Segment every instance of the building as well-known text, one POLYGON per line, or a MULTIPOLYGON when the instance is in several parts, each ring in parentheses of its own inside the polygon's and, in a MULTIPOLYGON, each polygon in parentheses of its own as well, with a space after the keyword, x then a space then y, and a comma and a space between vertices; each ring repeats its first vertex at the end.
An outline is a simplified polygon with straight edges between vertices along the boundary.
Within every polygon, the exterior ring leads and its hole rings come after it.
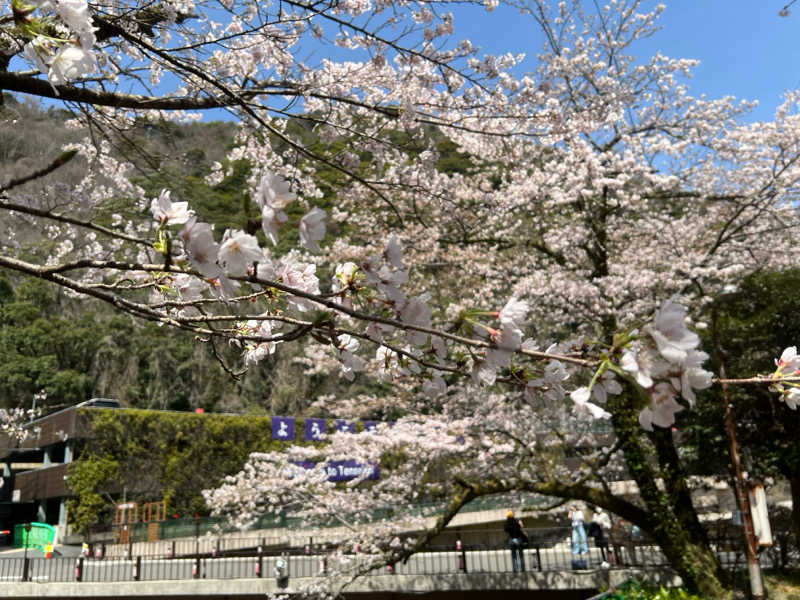
POLYGON ((118 401, 105 399, 93 399, 33 421, 29 425, 29 435, 21 443, 8 436, 3 436, 0 458, 3 464, 3 485, 0 489, 0 529, 12 531, 15 524, 34 521, 50 524, 56 526, 58 539, 65 534, 67 521, 66 500, 68 493, 66 482, 67 467, 74 457, 74 444, 81 434, 80 410, 106 410, 119 408, 118 401))

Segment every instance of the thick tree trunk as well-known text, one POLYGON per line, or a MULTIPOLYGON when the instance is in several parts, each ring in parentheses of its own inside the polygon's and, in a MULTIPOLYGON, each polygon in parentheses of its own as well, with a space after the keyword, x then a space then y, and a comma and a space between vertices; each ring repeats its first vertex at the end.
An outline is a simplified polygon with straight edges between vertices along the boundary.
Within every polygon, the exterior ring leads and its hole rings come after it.
POLYGON ((655 447, 666 490, 670 501, 674 507, 676 515, 682 526, 689 534, 692 543, 709 546, 708 534, 701 524, 691 498, 691 492, 688 485, 688 475, 675 447, 673 436, 671 430, 658 428, 649 436, 655 447))
POLYGON ((793 503, 791 517, 792 528, 796 545, 800 546, 800 466, 787 478, 789 479, 792 502, 793 503))
POLYGON ((653 467, 658 458, 653 447, 647 440, 638 421, 638 412, 630 398, 624 394, 609 400, 612 410, 612 421, 623 452, 629 473, 638 485, 640 494, 649 514, 648 532, 655 538, 674 570, 679 574, 688 590, 705 598, 723 598, 726 594, 718 576, 719 565, 707 542, 693 538, 700 537, 696 531, 694 536, 685 528, 683 521, 690 523, 697 519, 685 513, 694 510, 690 502, 677 505, 666 489, 662 492, 656 482, 660 478, 667 482, 672 476, 666 477, 653 467))

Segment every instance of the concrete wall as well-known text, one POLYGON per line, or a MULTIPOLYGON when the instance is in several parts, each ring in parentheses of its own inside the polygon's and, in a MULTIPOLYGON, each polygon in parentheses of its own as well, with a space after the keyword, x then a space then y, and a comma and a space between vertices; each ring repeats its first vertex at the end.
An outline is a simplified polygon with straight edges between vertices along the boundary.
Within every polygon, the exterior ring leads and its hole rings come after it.
MULTIPOLYGON (((597 569, 577 572, 568 571, 515 573, 451 574, 402 576, 398 575, 375 575, 363 577, 346 587, 347 596, 356 598, 362 594, 390 593, 394 595, 417 595, 435 592, 454 592, 471 590, 498 591, 525 590, 596 590, 618 585, 631 578, 643 583, 671 586, 680 585, 680 579, 668 570, 603 570, 597 569)), ((324 580, 313 578, 290 580, 286 588, 278 587, 275 578, 260 579, 164 581, 99 583, 0 583, 0 596, 13 599, 56 598, 89 598, 123 600, 127 598, 194 598, 198 600, 205 598, 247 598, 276 593, 297 594, 306 586, 335 585, 345 583, 332 578, 324 580)))

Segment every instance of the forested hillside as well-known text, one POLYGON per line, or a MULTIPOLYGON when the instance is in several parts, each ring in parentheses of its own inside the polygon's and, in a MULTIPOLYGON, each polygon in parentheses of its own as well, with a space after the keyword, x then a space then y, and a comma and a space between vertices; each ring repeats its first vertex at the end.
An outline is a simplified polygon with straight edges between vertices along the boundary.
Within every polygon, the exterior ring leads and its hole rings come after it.
MULTIPOLYGON (((244 372, 226 347, 213 348, 190 335, 117 313, 96 300, 75 297, 42 281, 22 278, 0 269, 0 382, 0 407, 30 407, 35 393, 46 392, 45 413, 93 397, 111 397, 130 407, 187 410, 201 407, 209 411, 250 412, 273 414, 324 414, 308 407, 312 401, 339 388, 356 394, 367 390, 360 381, 354 385, 326 372, 324 356, 305 357, 303 347, 288 347, 244 372), (226 361, 227 372, 214 353, 226 361), (300 376, 311 369, 314 375, 300 376)), ((190 199, 200 218, 244 230, 252 219, 242 187, 249 167, 243 163, 230 165, 230 175, 214 186, 203 182, 215 161, 224 162, 223 156, 235 133, 235 124, 223 122, 177 124, 164 122, 161 126, 146 125, 118 140, 118 154, 137 166, 134 181, 154 197, 168 184, 174 200, 190 199)), ((43 107, 6 95, 0 111, 0 181, 5 182, 55 159, 64 147, 83 133, 72 129, 68 112, 43 107)), ((55 209, 68 201, 58 195, 83 177, 87 165, 76 158, 53 174, 25 184, 26 194, 46 195, 55 209)), ((8 224, 0 223, 0 234, 15 240, 22 256, 51 252, 54 242, 34 230, 8 229, 8 224)), ((125 210, 125 199, 108 199, 108 222, 125 210)))

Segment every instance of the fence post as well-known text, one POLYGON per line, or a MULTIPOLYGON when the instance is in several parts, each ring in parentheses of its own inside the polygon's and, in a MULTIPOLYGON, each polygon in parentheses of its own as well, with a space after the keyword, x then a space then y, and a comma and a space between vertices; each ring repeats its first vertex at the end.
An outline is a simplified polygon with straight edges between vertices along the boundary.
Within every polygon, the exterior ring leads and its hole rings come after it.
POLYGON ((540 548, 539 544, 536 544, 535 549, 536 550, 537 568, 538 571, 542 571, 542 566, 541 559, 540 548))
POLYGON ((75 582, 82 582, 84 563, 84 557, 80 556, 76 561, 75 572, 75 582))
POLYGON ((30 560, 26 555, 23 560, 23 565, 22 582, 26 582, 30 580, 29 576, 30 560))
POLYGON ((195 558, 195 563, 193 566, 192 574, 194 579, 200 578, 200 573, 201 565, 200 556, 198 553, 195 558))
POLYGON ((132 577, 134 581, 139 581, 141 574, 141 556, 137 556, 134 563, 132 577))

